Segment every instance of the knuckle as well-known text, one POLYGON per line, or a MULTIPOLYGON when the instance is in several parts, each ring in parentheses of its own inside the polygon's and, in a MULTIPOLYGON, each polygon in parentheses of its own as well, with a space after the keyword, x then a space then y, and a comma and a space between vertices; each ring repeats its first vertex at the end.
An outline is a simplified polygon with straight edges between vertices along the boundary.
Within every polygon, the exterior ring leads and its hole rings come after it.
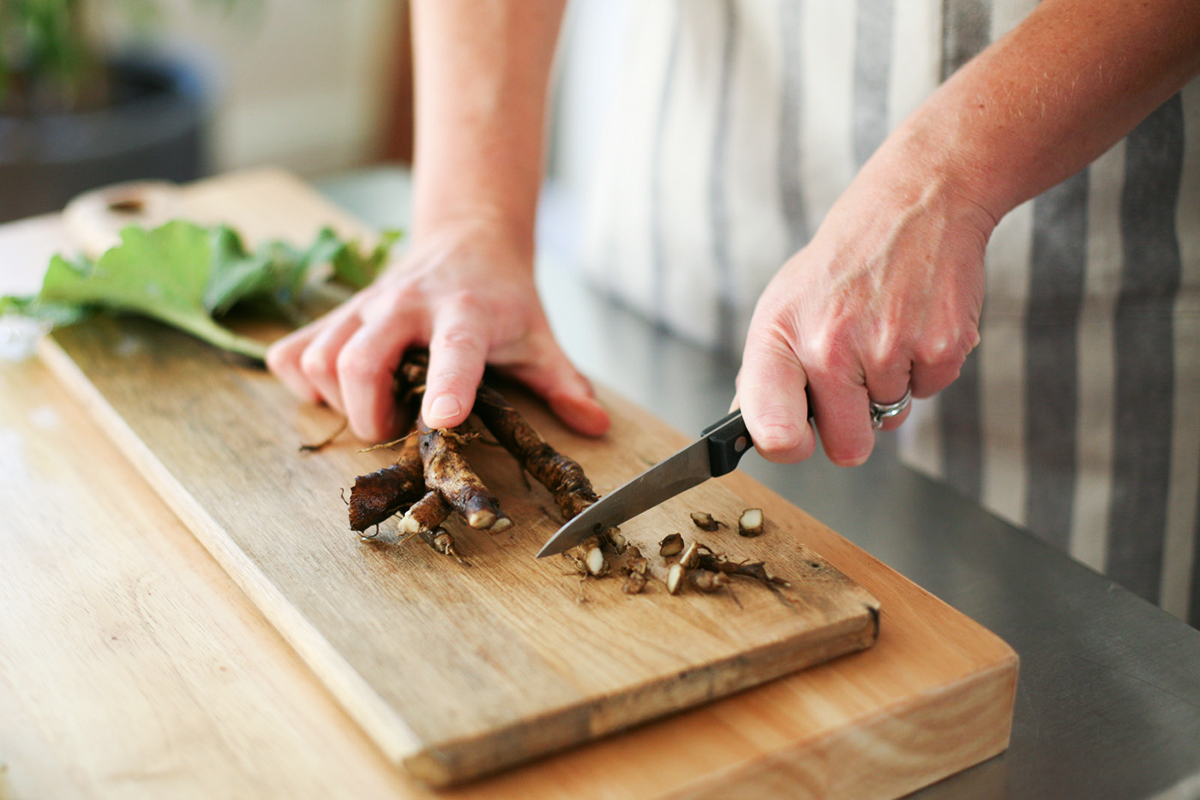
POLYGON ((361 299, 358 313, 365 322, 410 318, 420 313, 426 307, 422 297, 414 288, 406 286, 390 286, 388 291, 379 290, 361 299))
POLYGON ((479 349, 479 337, 474 331, 455 325, 439 331, 436 337, 436 347, 443 350, 474 351, 479 349))
POLYGON ((299 362, 300 371, 304 376, 313 381, 318 382, 332 380, 336 375, 336 367, 334 361, 322 350, 310 347, 301 354, 299 362))
POLYGON ((864 347, 863 365, 871 373, 891 372, 907 367, 909 360, 909 347, 897 336, 890 333, 886 333, 875 337, 868 347, 864 347))
POLYGON ((388 370, 381 360, 358 348, 345 347, 337 357, 336 366, 337 373, 345 381, 356 383, 372 382, 378 379, 388 370))
POLYGON ((859 321, 847 318, 840 318, 828 322, 803 337, 803 348, 800 355, 806 369, 810 368, 818 374, 831 375, 841 375, 849 371, 857 371, 861 362, 866 359, 887 359, 894 348, 894 340, 889 336, 874 335, 864 342, 864 333, 859 321))
POLYGON ((805 330, 799 339, 807 355, 815 359, 826 358, 845 345, 846 337, 841 325, 827 323, 805 330))
POLYGON ((935 365, 943 365, 954 361, 958 356, 958 348, 951 337, 939 336, 926 339, 917 350, 917 356, 923 363, 935 365))
POLYGON ((472 388, 478 381, 473 381, 466 370, 458 368, 443 368, 435 372, 431 370, 427 380, 427 394, 436 395, 447 393, 458 395, 466 392, 467 388, 472 388))
POLYGON ((849 362, 848 356, 849 350, 845 343, 845 338, 830 332, 824 332, 808 340, 805 348, 798 354, 806 372, 812 375, 832 375, 840 372, 849 362))
POLYGON ((962 332, 955 332, 944 335, 927 337, 919 343, 914 352, 915 359, 922 364, 944 368, 959 368, 974 345, 977 336, 972 333, 962 332))
POLYGON ((480 315, 489 312, 491 305, 484 296, 480 295, 477 291, 468 289, 458 289, 447 300, 448 304, 464 317, 469 318, 476 318, 480 315))

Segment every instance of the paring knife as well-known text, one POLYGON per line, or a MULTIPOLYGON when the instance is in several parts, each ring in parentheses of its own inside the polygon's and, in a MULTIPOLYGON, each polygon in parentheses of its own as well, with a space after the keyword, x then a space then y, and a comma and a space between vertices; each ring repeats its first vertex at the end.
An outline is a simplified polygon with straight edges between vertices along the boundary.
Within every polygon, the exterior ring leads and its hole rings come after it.
POLYGON ((538 558, 568 550, 598 532, 620 524, 665 501, 713 477, 724 475, 734 470, 743 454, 753 445, 740 410, 735 410, 703 430, 701 438, 599 500, 569 521, 550 538, 537 554, 538 558))

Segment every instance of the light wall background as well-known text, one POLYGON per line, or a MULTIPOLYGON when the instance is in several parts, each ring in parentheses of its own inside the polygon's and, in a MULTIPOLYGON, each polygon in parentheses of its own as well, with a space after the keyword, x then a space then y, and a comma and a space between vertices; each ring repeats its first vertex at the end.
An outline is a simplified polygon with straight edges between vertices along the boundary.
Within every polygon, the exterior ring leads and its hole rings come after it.
MULTIPOLYGON (((157 3, 159 18, 149 42, 198 66, 213 94, 211 161, 214 171, 234 170, 266 164, 280 165, 308 177, 355 167, 377 160, 386 152, 386 134, 395 88, 395 48, 406 3, 390 0, 162 0, 157 3)), ((106 37, 126 44, 140 40, 130 29, 118 2, 98 11, 98 23, 106 37)))
MULTIPOLYGON (((412 101, 406 86, 412 67, 406 58, 408 3, 403 0, 92 0, 98 34, 121 47, 138 47, 141 41, 197 67, 212 96, 211 165, 216 173, 273 163, 310 178, 405 157, 412 141, 405 138, 412 101), (128 7, 156 8, 155 21, 146 36, 130 29, 128 7)), ((585 193, 609 105, 631 11, 631 0, 569 0, 556 68, 549 170, 563 189, 576 196, 585 193)))

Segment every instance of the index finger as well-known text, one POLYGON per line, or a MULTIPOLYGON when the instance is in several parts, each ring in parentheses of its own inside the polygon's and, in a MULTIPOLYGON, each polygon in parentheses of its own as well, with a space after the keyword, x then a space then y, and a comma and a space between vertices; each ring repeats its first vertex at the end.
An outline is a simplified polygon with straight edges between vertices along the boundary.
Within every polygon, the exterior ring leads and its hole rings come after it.
POLYGON ((740 406, 756 450, 769 461, 789 463, 804 460, 813 454, 817 439, 810 423, 807 393, 808 378, 799 360, 791 350, 781 354, 776 348, 747 348, 738 378, 738 389, 735 403, 740 406))
POLYGON ((455 427, 467 419, 474 402, 476 390, 483 376, 489 343, 485 329, 479 324, 479 317, 462 308, 448 308, 436 318, 429 345, 430 352, 425 394, 422 404, 422 417, 430 427, 455 427))

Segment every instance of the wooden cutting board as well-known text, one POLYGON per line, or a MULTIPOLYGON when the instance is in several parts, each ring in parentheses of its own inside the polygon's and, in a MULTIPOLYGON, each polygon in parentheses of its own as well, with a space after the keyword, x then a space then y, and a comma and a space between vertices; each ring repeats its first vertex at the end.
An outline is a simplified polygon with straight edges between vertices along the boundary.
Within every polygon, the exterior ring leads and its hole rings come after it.
MULTIPOLYGON (((740 475, 703 485, 624 526, 624 532, 648 554, 666 533, 678 531, 739 559, 764 560, 792 586, 780 594, 740 582, 732 593, 669 595, 656 583, 644 595, 626 596, 615 579, 580 581, 560 559, 534 560, 531 555, 560 522, 545 490, 528 484, 506 453, 479 442, 471 446, 471 458, 517 525, 495 536, 454 527, 466 565, 441 556, 416 540, 400 544, 388 525, 368 543, 349 532, 341 493, 357 476, 391 463, 393 452, 365 452, 346 436, 316 455, 298 453, 298 443, 321 439, 338 424, 332 412, 293 400, 272 377, 152 322, 102 319, 57 333, 42 355, 87 404, 111 435, 388 756, 433 786, 459 782, 734 692, 880 642, 860 656, 841 659, 821 669, 843 668, 840 695, 809 697, 795 711, 812 717, 807 740, 811 757, 824 765, 826 786, 873 787, 873 796, 901 794, 1003 750, 1007 742, 1016 672, 1016 655, 994 637, 855 549, 799 510, 740 475), (863 766, 911 748, 914 729, 938 727, 938 746, 889 782, 854 776, 863 766), (726 530, 708 534, 691 527, 688 512, 701 509, 731 523, 748 504, 765 508, 769 530, 759 539, 742 539, 726 530), (825 560, 831 549, 848 558, 854 569, 825 560), (855 757, 842 766, 822 760, 849 751, 855 757)), ((369 236, 302 184, 280 172, 228 176, 162 195, 152 215, 232 222, 252 240, 277 236, 307 242, 320 224, 331 223, 347 235, 369 236)), ((511 398, 550 442, 582 463, 602 493, 677 449, 683 438, 611 393, 604 396, 615 416, 611 434, 595 441, 569 434, 536 402, 518 392, 511 398)), ((104 218, 84 213, 73 224, 87 244, 101 245, 112 229, 104 218)))

